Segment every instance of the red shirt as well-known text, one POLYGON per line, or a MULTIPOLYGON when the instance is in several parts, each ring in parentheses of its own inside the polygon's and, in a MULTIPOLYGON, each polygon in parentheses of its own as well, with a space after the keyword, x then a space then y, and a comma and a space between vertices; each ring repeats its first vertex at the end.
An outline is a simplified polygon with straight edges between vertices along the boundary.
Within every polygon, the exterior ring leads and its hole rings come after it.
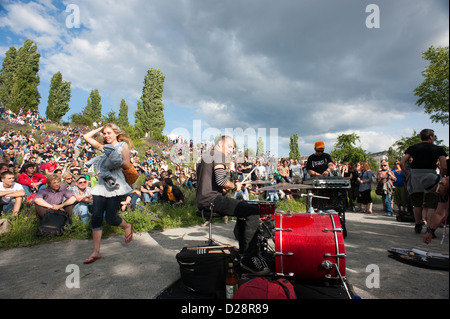
POLYGON ((45 184, 47 180, 47 178, 42 174, 36 172, 32 175, 31 179, 26 172, 19 175, 18 179, 18 183, 23 185, 30 186, 31 186, 31 183, 35 183, 40 182, 43 184, 45 184))
POLYGON ((48 172, 48 173, 52 173, 57 167, 59 165, 55 162, 54 164, 51 164, 49 161, 49 163, 46 163, 45 166, 45 170, 49 171, 48 172))

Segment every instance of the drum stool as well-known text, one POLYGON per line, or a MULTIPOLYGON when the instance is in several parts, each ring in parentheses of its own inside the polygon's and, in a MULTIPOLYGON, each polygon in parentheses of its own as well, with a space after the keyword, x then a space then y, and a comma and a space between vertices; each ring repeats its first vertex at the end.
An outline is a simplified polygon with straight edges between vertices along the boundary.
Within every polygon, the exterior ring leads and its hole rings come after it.
POLYGON ((197 217, 202 217, 204 220, 208 222, 208 226, 209 228, 208 233, 209 235, 208 242, 207 242, 209 246, 215 245, 215 244, 212 238, 212 218, 218 217, 222 217, 223 216, 217 213, 214 213, 214 205, 212 204, 208 207, 199 208, 199 209, 196 213, 197 217))

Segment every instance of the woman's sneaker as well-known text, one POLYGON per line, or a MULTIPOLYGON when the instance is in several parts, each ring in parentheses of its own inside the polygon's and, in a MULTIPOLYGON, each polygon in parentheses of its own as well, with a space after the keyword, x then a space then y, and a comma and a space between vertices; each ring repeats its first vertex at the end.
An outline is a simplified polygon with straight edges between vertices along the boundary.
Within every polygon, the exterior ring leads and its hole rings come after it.
POLYGON ((268 274, 270 271, 269 267, 263 259, 255 256, 256 257, 246 258, 242 258, 240 264, 241 267, 253 273, 253 274, 260 275, 268 274))

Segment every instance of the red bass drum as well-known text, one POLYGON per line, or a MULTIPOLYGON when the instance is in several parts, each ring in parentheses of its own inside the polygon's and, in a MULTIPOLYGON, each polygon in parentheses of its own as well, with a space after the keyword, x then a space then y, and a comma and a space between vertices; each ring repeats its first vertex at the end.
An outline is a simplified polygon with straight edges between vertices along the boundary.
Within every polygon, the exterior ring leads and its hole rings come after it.
POLYGON ((344 242, 341 224, 338 213, 334 211, 327 211, 324 213, 313 214, 309 213, 285 213, 278 211, 275 215, 275 268, 277 275, 291 277, 296 280, 305 281, 331 281, 345 278, 345 255, 344 242))

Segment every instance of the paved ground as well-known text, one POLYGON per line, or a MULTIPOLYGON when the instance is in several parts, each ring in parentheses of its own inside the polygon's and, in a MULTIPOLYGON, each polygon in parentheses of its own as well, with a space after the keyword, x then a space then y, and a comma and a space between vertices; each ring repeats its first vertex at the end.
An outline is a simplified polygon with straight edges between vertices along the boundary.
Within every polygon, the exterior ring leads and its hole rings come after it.
MULTIPOLYGON (((167 287, 179 279, 179 270, 175 257, 183 246, 203 245, 207 237, 207 229, 199 226, 155 232, 135 234, 134 240, 128 245, 124 244, 124 238, 120 236, 102 240, 103 258, 90 265, 83 265, 83 261, 91 252, 92 240, 72 240, 64 242, 46 244, 28 248, 0 249, 0 299, 43 299, 66 298, 107 299, 154 299, 167 287), (75 277, 79 277, 79 288, 68 288, 75 283, 75 277)), ((346 213, 348 235, 345 242, 347 270, 346 274, 353 291, 363 299, 449 299, 449 272, 422 268, 402 263, 387 256, 389 247, 416 248, 434 252, 448 254, 449 250, 448 237, 443 245, 439 244, 443 229, 437 229, 438 238, 428 246, 422 243, 422 236, 415 234, 412 223, 400 223, 376 209, 373 215, 346 213), (375 285, 377 279, 373 277, 374 264, 379 268, 379 287, 368 287, 366 281, 375 285)), ((228 224, 216 223, 213 228, 214 239, 222 243, 237 245, 236 241, 231 237, 234 222, 228 224)))

